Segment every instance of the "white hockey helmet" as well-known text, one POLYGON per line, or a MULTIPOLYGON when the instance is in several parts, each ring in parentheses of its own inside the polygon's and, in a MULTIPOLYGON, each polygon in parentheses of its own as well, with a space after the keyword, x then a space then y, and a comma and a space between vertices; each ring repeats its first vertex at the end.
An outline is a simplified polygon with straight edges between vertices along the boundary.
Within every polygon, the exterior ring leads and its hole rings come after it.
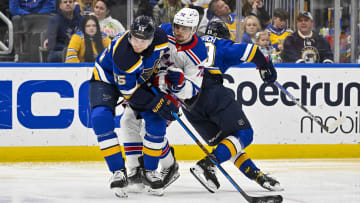
POLYGON ((195 9, 187 8, 183 8, 177 12, 174 17, 173 23, 176 24, 189 27, 197 27, 199 22, 199 14, 197 10, 195 9))

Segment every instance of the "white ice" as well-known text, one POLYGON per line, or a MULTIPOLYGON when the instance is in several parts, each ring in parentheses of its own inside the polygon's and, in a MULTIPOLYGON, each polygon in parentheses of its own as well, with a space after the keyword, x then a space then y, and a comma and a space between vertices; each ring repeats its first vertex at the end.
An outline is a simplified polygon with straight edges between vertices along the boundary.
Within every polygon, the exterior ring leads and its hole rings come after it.
MULTIPOLYGON (((190 161, 180 162, 180 178, 167 189, 162 197, 154 196, 144 193, 130 193, 128 199, 119 199, 113 195, 108 182, 110 175, 104 162, 77 162, 55 163, 0 163, 0 202, 20 203, 25 202, 41 203, 54 202, 84 202, 88 203, 95 202, 121 202, 130 203, 134 202, 159 203, 166 202, 170 203, 185 202, 207 203, 234 202, 238 203, 246 202, 242 196, 219 171, 218 174, 221 185, 220 190, 214 194, 207 192, 189 172, 189 168, 194 162, 190 161)), ((286 191, 281 192, 268 192, 246 178, 232 165, 228 163, 222 164, 225 169, 245 192, 252 196, 257 196, 275 194, 282 194, 285 203, 351 203, 360 202, 360 159, 308 159, 306 160, 255 160, 256 164, 264 171, 277 178, 286 191)))

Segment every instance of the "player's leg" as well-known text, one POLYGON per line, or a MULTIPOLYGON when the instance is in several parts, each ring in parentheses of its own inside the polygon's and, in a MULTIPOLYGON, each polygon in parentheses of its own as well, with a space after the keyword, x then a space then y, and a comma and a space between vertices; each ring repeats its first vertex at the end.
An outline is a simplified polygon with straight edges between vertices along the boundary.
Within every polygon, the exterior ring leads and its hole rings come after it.
MULTIPOLYGON (((205 157, 205 158, 197 162, 196 165, 190 168, 190 171, 194 176, 207 190, 211 192, 215 192, 220 186, 219 182, 216 176, 216 167, 213 163, 209 158, 210 157, 205 157)), ((205 118, 207 117, 202 116, 202 113, 197 111, 199 109, 194 109, 189 112, 184 109, 183 112, 187 119, 203 139, 210 145, 211 141, 217 139, 219 134, 215 132, 219 132, 219 128, 213 123, 205 118)))
POLYGON ((110 188, 114 191, 116 196, 121 197, 127 197, 127 193, 126 188, 128 184, 127 179, 125 164, 123 159, 119 142, 118 138, 114 130, 114 112, 116 103, 119 96, 113 86, 102 82, 94 81, 90 81, 90 95, 89 97, 92 111, 91 112, 91 119, 94 131, 97 137, 98 143, 103 155, 109 169, 113 174, 110 180, 110 188), (107 99, 103 99, 104 95, 107 95, 107 99))
POLYGON ((279 182, 267 175, 261 172, 243 150, 250 145, 253 139, 253 131, 249 122, 241 108, 241 106, 232 98, 229 88, 224 88, 224 92, 229 91, 228 96, 223 95, 223 102, 228 106, 219 112, 212 119, 219 127, 224 134, 223 138, 219 143, 213 153, 219 162, 220 163, 224 162, 232 158, 232 160, 239 169, 249 178, 256 181, 260 186, 269 190, 283 190, 280 186, 279 182))
POLYGON ((255 164, 251 159, 246 152, 242 151, 231 158, 231 160, 238 169, 247 177, 251 180, 253 180, 257 182, 260 186, 268 190, 273 191, 282 191, 283 189, 280 185, 280 184, 276 179, 272 177, 267 174, 264 174, 255 164))
POLYGON ((161 172, 160 171, 163 180, 164 188, 168 187, 171 184, 178 179, 180 175, 179 170, 179 166, 175 158, 174 153, 174 148, 170 146, 167 139, 166 138, 164 139, 165 145, 163 149, 162 148, 162 153, 160 158, 161 172))
MULTIPOLYGON (((236 101, 235 101, 233 92, 231 90, 226 88, 221 85, 215 85, 203 92, 198 102, 201 102, 201 107, 195 106, 197 107, 190 112, 184 112, 184 113, 192 125, 210 146, 217 146, 212 153, 218 162, 221 163, 228 160, 250 144, 252 140, 253 134, 250 124, 236 101)), ((208 183, 207 189, 211 192, 215 192, 220 186, 217 180, 215 171, 217 171, 209 157, 206 157, 199 161, 196 166, 191 168, 192 172, 201 172, 200 168, 203 169, 204 175, 208 183), (208 182, 210 181, 214 184, 212 185, 208 182)))
POLYGON ((142 113, 141 114, 145 122, 145 127, 146 133, 143 140, 143 159, 144 163, 143 178, 143 183, 151 189, 154 194, 162 195, 164 186, 163 181, 161 175, 157 170, 159 162, 163 149, 166 144, 164 137, 165 137, 166 127, 166 120, 162 119, 159 115, 154 113, 150 110, 142 113))
POLYGON ((121 136, 120 137, 123 143, 126 159, 127 170, 128 172, 129 192, 139 192, 143 191, 144 187, 141 176, 141 171, 143 167, 143 163, 139 163, 139 158, 142 154, 143 144, 143 136, 141 132, 143 127, 143 122, 142 118, 137 118, 137 113, 128 105, 124 108, 124 112, 121 118, 120 123, 121 128, 120 129, 121 136))

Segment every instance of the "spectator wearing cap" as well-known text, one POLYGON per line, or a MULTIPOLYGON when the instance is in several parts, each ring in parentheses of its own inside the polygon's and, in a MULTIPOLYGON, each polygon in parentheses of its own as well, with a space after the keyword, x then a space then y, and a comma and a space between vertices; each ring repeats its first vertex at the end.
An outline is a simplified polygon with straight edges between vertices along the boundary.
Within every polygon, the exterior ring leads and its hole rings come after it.
POLYGON ((278 51, 282 51, 283 47, 283 43, 286 37, 294 32, 287 27, 288 14, 286 10, 281 8, 278 8, 274 10, 274 16, 273 14, 272 24, 269 24, 265 30, 265 31, 269 33, 270 40, 273 47, 274 48, 278 51))
POLYGON ((316 33, 312 30, 313 26, 313 18, 310 12, 303 11, 297 16, 296 21, 297 31, 287 37, 284 42, 284 46, 281 55, 283 62, 288 63, 333 63, 333 54, 331 50, 330 46, 327 40, 323 37, 316 33))

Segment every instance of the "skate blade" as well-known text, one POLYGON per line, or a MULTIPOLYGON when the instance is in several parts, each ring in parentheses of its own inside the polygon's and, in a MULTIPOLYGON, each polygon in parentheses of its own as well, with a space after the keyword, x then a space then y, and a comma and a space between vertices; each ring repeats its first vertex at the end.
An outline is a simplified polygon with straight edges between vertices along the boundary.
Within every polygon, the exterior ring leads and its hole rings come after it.
POLYGON ((116 197, 121 198, 126 198, 128 197, 127 190, 124 188, 112 188, 111 190, 113 191, 116 197))
POLYGON ((192 167, 191 166, 190 171, 197 180, 206 188, 209 192, 214 193, 218 190, 215 184, 211 181, 207 181, 203 175, 203 170, 199 167, 192 167))
POLYGON ((174 174, 174 175, 170 181, 165 185, 164 186, 164 190, 166 188, 174 182, 180 177, 180 173, 178 173, 174 174))
POLYGON ((151 188, 147 186, 145 186, 146 191, 150 194, 152 195, 159 196, 163 196, 164 192, 164 188, 154 189, 151 188))
POLYGON ((265 188, 270 191, 284 191, 284 188, 281 187, 280 184, 276 184, 273 186, 272 186, 267 182, 265 182, 263 186, 265 188))
POLYGON ((129 184, 128 187, 128 192, 131 193, 139 193, 144 192, 145 188, 145 186, 141 183, 138 183, 134 184, 129 184))

